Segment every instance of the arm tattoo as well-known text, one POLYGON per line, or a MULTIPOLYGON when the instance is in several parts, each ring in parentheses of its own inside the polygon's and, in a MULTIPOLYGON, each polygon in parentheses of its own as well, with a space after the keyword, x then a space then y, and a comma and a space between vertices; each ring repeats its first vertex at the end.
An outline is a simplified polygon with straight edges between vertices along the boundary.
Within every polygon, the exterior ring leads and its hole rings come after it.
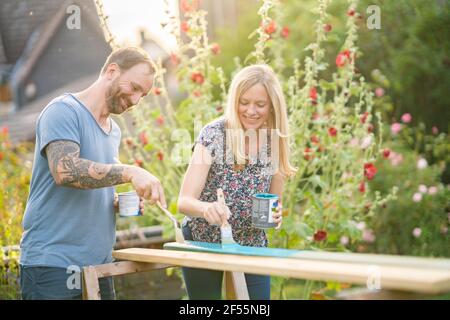
POLYGON ((57 184, 69 187, 73 187, 81 189, 89 189, 107 187, 125 183, 123 176, 124 167, 121 165, 103 164, 80 158, 80 150, 79 145, 71 141, 62 140, 50 143, 46 148, 46 152, 50 170, 57 184))

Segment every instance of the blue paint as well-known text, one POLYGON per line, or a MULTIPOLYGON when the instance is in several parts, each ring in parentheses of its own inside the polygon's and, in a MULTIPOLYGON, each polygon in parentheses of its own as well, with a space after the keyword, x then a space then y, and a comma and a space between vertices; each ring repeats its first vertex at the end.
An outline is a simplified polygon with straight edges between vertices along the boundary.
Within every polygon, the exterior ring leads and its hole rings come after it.
POLYGON ((278 198, 278 195, 274 194, 266 193, 260 193, 253 195, 257 198, 264 199, 273 199, 278 198))
POLYGON ((254 247, 248 246, 242 246, 238 244, 228 245, 223 246, 223 245, 219 243, 215 243, 192 241, 185 241, 185 244, 173 243, 168 243, 164 244, 164 249, 184 251, 207 252, 225 254, 234 254, 250 256, 257 256, 280 257, 290 257, 298 253, 300 251, 294 250, 279 248, 254 247))

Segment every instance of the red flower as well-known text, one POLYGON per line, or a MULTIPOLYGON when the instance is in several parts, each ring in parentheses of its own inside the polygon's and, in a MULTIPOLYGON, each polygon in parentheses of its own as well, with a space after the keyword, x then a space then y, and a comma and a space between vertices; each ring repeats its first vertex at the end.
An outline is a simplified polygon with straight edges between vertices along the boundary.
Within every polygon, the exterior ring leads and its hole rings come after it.
POLYGON ((323 230, 319 230, 315 232, 314 236, 314 240, 318 242, 325 240, 327 237, 327 232, 323 230))
POLYGON ((332 127, 328 129, 328 134, 333 137, 335 137, 337 134, 337 129, 333 127, 332 127))
POLYGON ((372 180, 377 172, 377 169, 374 164, 370 163, 366 163, 365 165, 364 163, 364 173, 365 177, 369 180, 372 180))
POLYGON ((2 135, 6 135, 5 136, 9 134, 9 130, 8 126, 4 126, 2 127, 1 127, 0 131, 2 135))
POLYGON ((203 84, 204 82, 204 76, 199 72, 193 72, 191 76, 191 80, 195 83, 199 84, 203 84))
POLYGON ((157 124, 160 126, 164 125, 164 121, 165 121, 164 117, 161 115, 159 115, 156 119, 157 124))
POLYGON ((171 61, 174 66, 175 64, 175 66, 179 64, 179 62, 180 62, 178 57, 175 53, 171 53, 170 56, 171 61))
POLYGON ((286 39, 287 38, 288 38, 290 33, 290 29, 286 26, 282 28, 281 33, 280 33, 282 37, 286 39))
POLYGON ((1 151, 0 153, 0 160, 1 162, 4 158, 4 155, 1 151))
POLYGON ((181 30, 184 32, 188 32, 190 30, 189 25, 187 21, 183 21, 181 24, 181 30))
POLYGON ((324 27, 324 31, 326 32, 330 32, 332 29, 332 25, 330 24, 325 24, 324 27))
POLYGON ((370 133, 372 132, 374 128, 373 124, 369 123, 368 126, 367 131, 368 129, 369 134, 370 133))
POLYGON ((275 21, 271 20, 269 23, 264 29, 265 32, 270 35, 271 34, 276 32, 277 28, 275 21))
POLYGON ((153 89, 154 94, 156 95, 160 95, 162 91, 161 90, 160 88, 156 87, 153 89))
POLYGON ((194 11, 197 9, 198 5, 198 0, 191 0, 193 1, 185 0, 181 0, 181 8, 182 12, 189 12, 194 11))
POLYGON ((362 181, 359 186, 358 190, 362 193, 364 193, 366 190, 366 185, 364 181, 362 181))
POLYGON ((221 51, 220 45, 216 43, 213 43, 211 46, 211 50, 214 55, 218 55, 221 51))
POLYGON ((360 121, 363 125, 365 123, 369 114, 368 112, 363 112, 365 113, 360 116, 360 121))
POLYGON ((140 141, 144 146, 148 144, 148 140, 145 132, 144 131, 139 134, 139 139, 140 141))
POLYGON ((383 157, 387 159, 388 157, 389 159, 390 154, 390 150, 388 149, 384 149, 383 152, 383 157))
POLYGON ((139 159, 136 159, 135 162, 137 166, 142 167, 143 167, 143 160, 139 159))
POLYGON ((319 143, 319 138, 316 136, 311 136, 311 142, 314 143, 319 143))
POLYGON ((161 162, 164 158, 164 153, 162 151, 158 151, 157 156, 157 157, 161 162))
POLYGON ((199 90, 195 90, 194 89, 193 94, 195 97, 200 97, 201 96, 201 92, 199 90))
POLYGON ((314 87, 312 87, 309 92, 309 95, 310 97, 313 101, 317 100, 317 89, 314 87))
POLYGON ((313 150, 310 148, 305 148, 304 151, 304 159, 308 160, 308 161, 312 159, 312 154, 313 150))
POLYGON ((354 16, 355 14, 355 10, 352 8, 348 10, 347 15, 350 16, 354 16))
POLYGON ((337 55, 336 59, 335 63, 336 62, 337 67, 342 67, 348 62, 346 61, 351 62, 351 54, 349 50, 344 50, 337 55))

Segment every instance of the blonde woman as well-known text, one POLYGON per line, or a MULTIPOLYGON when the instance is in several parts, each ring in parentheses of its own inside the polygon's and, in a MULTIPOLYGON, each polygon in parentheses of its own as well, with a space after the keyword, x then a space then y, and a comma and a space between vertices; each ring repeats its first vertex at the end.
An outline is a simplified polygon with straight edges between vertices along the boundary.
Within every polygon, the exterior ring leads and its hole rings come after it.
MULTIPOLYGON (((224 117, 217 119, 204 127, 196 141, 191 160, 183 181, 178 202, 178 210, 186 215, 183 224, 183 233, 187 240, 221 243, 220 226, 228 223, 232 226, 233 238, 237 243, 247 246, 265 247, 269 244, 264 230, 253 227, 251 222, 252 196, 257 193, 273 193, 278 195, 281 203, 284 180, 294 173, 295 169, 289 164, 289 134, 286 105, 281 86, 276 76, 268 65, 253 65, 244 68, 236 74, 230 86, 227 105, 224 117), (223 189, 226 204, 219 203, 217 196, 217 189, 223 189)), ((183 275, 190 299, 221 299, 222 272, 188 268, 183 268, 183 275)), ((270 299, 270 276, 245 274, 250 299, 270 299)), ((280 227, 282 220, 281 205, 274 215, 274 222, 280 227)))

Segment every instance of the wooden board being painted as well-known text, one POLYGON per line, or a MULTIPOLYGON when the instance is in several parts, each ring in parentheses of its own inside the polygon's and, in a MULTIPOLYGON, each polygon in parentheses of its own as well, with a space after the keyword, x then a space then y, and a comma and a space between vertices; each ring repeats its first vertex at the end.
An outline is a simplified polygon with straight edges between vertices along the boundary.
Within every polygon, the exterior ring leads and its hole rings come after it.
POLYGON ((229 245, 223 246, 219 243, 214 243, 191 241, 185 241, 185 243, 178 243, 174 242, 164 244, 164 249, 172 250, 202 252, 251 256, 259 256, 283 258, 302 259, 325 261, 356 263, 378 265, 386 265, 416 268, 437 269, 450 270, 450 259, 436 258, 427 258, 408 256, 403 256, 341 252, 311 251, 313 250, 297 250, 278 248, 255 247, 236 245, 229 245))

